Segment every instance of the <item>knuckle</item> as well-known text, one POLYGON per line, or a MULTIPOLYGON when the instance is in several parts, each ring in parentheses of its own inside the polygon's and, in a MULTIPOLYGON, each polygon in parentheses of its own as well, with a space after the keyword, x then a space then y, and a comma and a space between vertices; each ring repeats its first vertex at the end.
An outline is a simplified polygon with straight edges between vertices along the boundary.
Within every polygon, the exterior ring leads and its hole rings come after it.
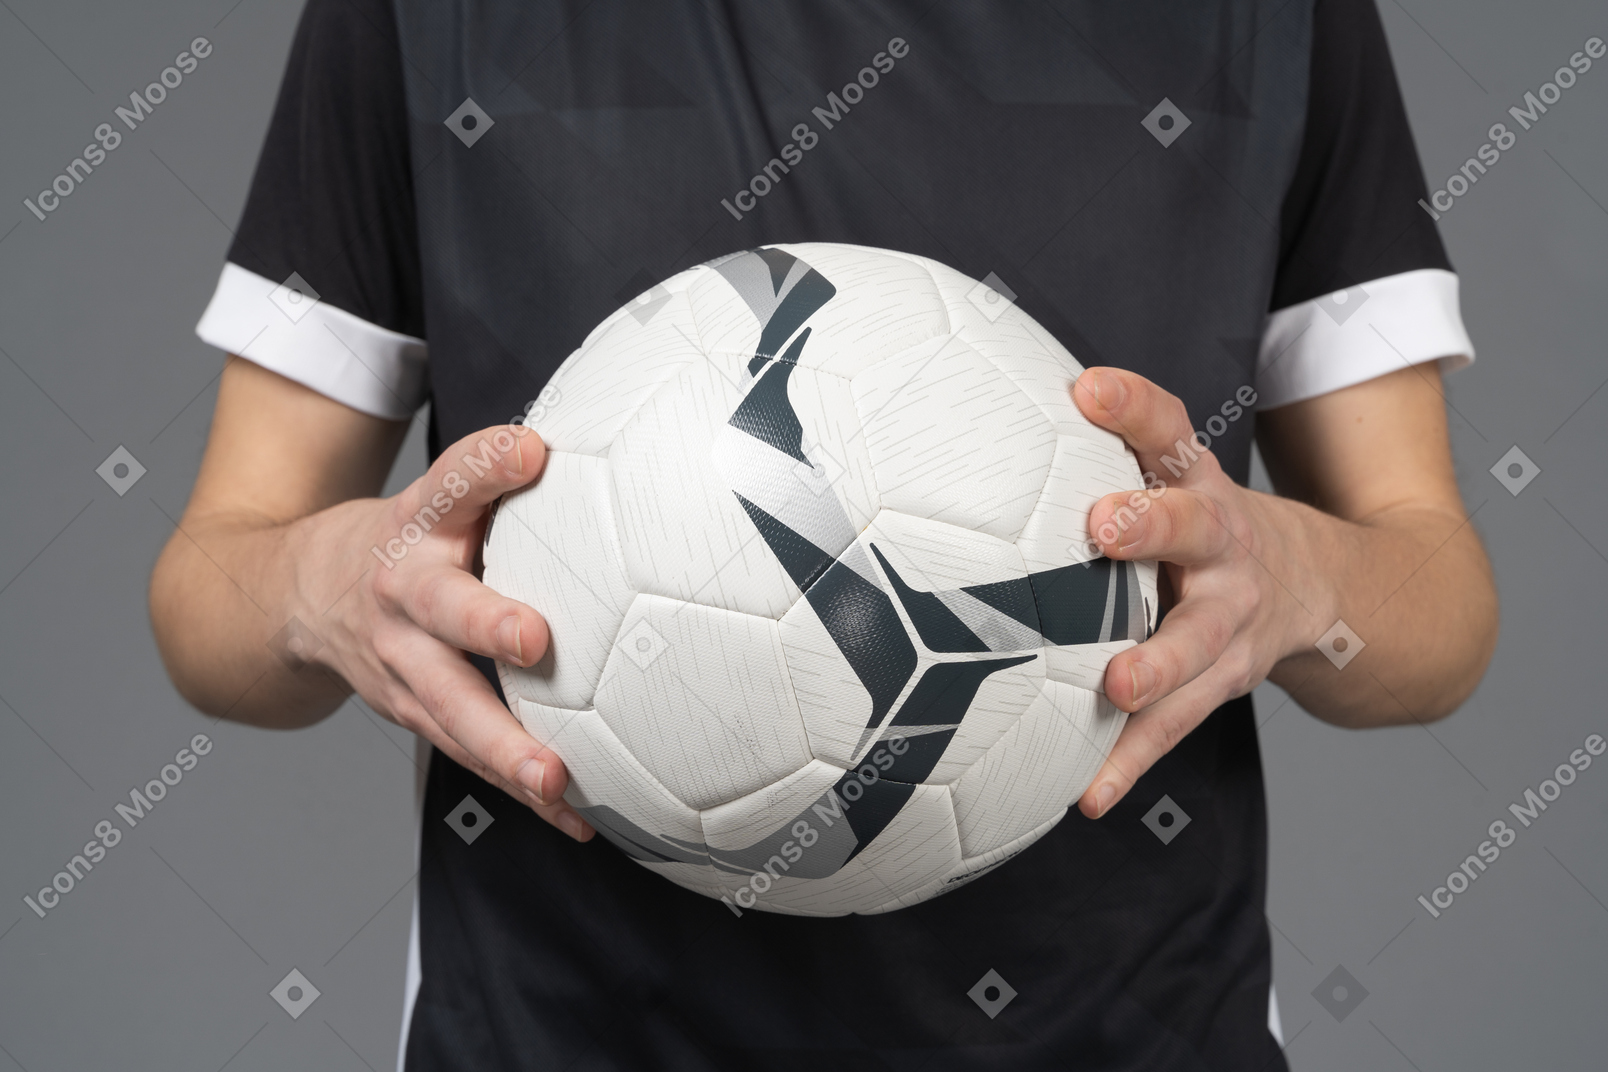
POLYGON ((1196 497, 1200 508, 1199 513, 1203 528, 1202 537, 1215 550, 1220 550, 1229 544, 1234 533, 1234 519, 1228 509, 1219 500, 1209 495, 1201 494, 1196 497))
POLYGON ((417 684, 410 683, 414 698, 426 718, 455 740, 462 721, 462 712, 460 706, 452 701, 432 680, 433 675, 426 675, 417 684))
POLYGON ((1226 650, 1236 631, 1234 624, 1227 616, 1213 613, 1201 615, 1201 627, 1208 647, 1216 657, 1226 650))
POLYGON ((409 486, 391 498, 388 520, 388 528, 391 534, 399 533, 403 527, 410 523, 419 509, 422 496, 421 488, 422 479, 409 486))
POLYGON ((1170 752, 1187 733, 1188 728, 1181 718, 1171 713, 1158 714, 1153 724, 1152 736, 1163 752, 1170 752))
POLYGON ((1231 537, 1233 542, 1242 548, 1250 546, 1254 535, 1254 527, 1251 520, 1243 510, 1235 508, 1215 496, 1205 496, 1210 505, 1213 516, 1226 541, 1231 537))
POLYGON ((412 695, 405 690, 392 690, 391 695, 383 705, 375 704, 376 709, 386 714, 390 719, 409 731, 422 736, 428 736, 427 731, 434 725, 425 710, 412 695))
POLYGON ((447 606, 446 575, 434 574, 421 579, 413 588, 407 601, 406 608, 410 618, 429 632, 434 633, 447 606))
POLYGON ((455 705, 440 702, 439 696, 421 696, 421 703, 429 719, 447 735, 456 741, 462 728, 462 713, 455 705))
POLYGON ((1258 584, 1235 585, 1232 596, 1236 612, 1241 620, 1251 620, 1258 614, 1261 609, 1264 599, 1264 594, 1262 586, 1258 584))
POLYGON ((383 626, 375 629, 370 638, 370 648, 386 668, 395 668, 403 663, 403 647, 399 630, 383 626))
POLYGON ((1169 434, 1174 434, 1180 437, 1191 435, 1193 429, 1187 409, 1182 399, 1167 392, 1164 396, 1165 400, 1160 407, 1160 414, 1165 420, 1169 434))
POLYGON ((1256 672, 1256 665, 1248 651, 1235 651, 1227 654, 1219 663, 1225 668, 1233 697, 1241 696, 1251 691, 1259 681, 1259 676, 1256 672))
POLYGON ((403 565, 399 563, 396 567, 388 569, 381 566, 372 572, 371 591, 377 602, 387 606, 394 606, 398 601, 406 581, 402 573, 403 565))

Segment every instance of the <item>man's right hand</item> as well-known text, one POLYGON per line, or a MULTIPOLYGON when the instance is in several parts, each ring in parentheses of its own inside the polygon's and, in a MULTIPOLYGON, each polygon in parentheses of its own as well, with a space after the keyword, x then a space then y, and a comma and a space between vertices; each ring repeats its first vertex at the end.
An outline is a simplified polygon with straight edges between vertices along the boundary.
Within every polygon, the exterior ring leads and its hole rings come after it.
POLYGON ((491 591, 475 575, 488 509, 498 497, 537 478, 546 456, 538 435, 499 426, 468 437, 444 452, 430 471, 392 499, 359 498, 379 489, 407 426, 364 415, 246 361, 232 358, 222 378, 212 434, 191 501, 152 576, 151 603, 155 635, 179 691, 202 710, 266 726, 303 726, 326 716, 353 690, 379 714, 417 734, 580 841, 594 832, 562 798, 568 776, 562 761, 523 729, 464 653, 473 652, 523 667, 533 665, 547 648, 547 625, 535 609, 491 591), (294 618, 300 625, 307 665, 282 659, 268 643, 294 618), (491 461, 468 467, 463 455, 491 461))

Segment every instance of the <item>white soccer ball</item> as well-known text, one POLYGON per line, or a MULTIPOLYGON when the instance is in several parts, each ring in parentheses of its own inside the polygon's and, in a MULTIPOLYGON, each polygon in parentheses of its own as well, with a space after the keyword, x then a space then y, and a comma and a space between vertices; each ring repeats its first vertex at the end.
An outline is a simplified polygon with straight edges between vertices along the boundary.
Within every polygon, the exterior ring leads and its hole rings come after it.
POLYGON ((563 364, 526 418, 550 451, 540 480, 501 503, 486 534, 485 583, 540 610, 552 628, 548 654, 531 669, 499 666, 504 693, 524 727, 564 759, 572 779, 566 798, 601 834, 652 871, 736 908, 822 916, 889 911, 939 895, 996 867, 1053 828, 1093 779, 1126 719, 1100 691, 1108 659, 1150 634, 1157 610, 1154 566, 1110 562, 1088 541, 1087 513, 1099 496, 1142 486, 1138 464, 1121 439, 1087 422, 1068 393, 1082 367, 1046 331, 994 289, 926 258, 849 245, 800 243, 733 254, 677 275, 606 319, 563 364))

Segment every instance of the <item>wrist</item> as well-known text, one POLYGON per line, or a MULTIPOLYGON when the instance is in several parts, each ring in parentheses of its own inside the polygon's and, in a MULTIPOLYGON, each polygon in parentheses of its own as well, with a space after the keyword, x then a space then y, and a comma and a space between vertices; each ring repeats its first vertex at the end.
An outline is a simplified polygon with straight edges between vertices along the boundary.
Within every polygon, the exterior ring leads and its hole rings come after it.
POLYGON ((1328 551, 1335 548, 1341 535, 1333 530, 1344 523, 1303 504, 1279 496, 1253 491, 1246 491, 1258 541, 1256 552, 1267 577, 1274 609, 1278 662, 1316 652, 1315 646, 1341 616, 1340 576, 1328 551))
POLYGON ((346 640, 363 630, 356 617, 360 612, 370 567, 381 568, 369 553, 382 527, 387 505, 384 500, 368 499, 344 502, 284 525, 276 549, 280 569, 276 571, 285 579, 274 614, 277 625, 297 619, 318 638, 319 644, 307 660, 340 675, 342 651, 350 647, 346 640))

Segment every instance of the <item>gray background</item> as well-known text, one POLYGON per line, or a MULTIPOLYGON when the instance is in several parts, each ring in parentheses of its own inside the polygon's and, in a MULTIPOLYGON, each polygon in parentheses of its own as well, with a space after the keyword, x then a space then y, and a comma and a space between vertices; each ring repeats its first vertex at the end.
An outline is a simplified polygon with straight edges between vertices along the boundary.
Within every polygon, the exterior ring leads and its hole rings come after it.
MULTIPOLYGON (((146 620, 148 570, 184 505, 204 443, 222 358, 192 336, 241 208, 300 5, 256 0, 130 4, 5 0, 0 5, 0 193, 0 487, 0 1043, 0 1069, 383 1069, 394 1063, 414 869, 414 746, 408 735, 352 703, 314 729, 281 734, 210 722, 186 708, 165 678, 146 620), (20 204, 59 173, 133 89, 150 81, 199 35, 217 49, 123 144, 45 223, 20 204), (90 839, 93 826, 203 730, 216 748, 42 921, 22 903, 90 839), (121 444, 149 471, 121 498, 94 471, 121 444), (267 994, 294 967, 322 994, 294 1021, 267 994)), ((1440 223, 1462 283, 1463 311, 1481 360, 1448 384, 1458 475, 1495 564, 1504 607, 1502 641, 1481 690, 1452 720, 1431 726, 1351 734, 1313 721, 1269 685, 1258 692, 1272 838, 1269 910, 1289 1060, 1298 1070, 1602 1068, 1601 1015, 1608 1006, 1608 857, 1603 853, 1608 761, 1593 765, 1437 920, 1417 905, 1485 836, 1485 828, 1607 722, 1600 703, 1604 653, 1597 612, 1608 593, 1608 505, 1604 477, 1608 317, 1608 61, 1600 60, 1440 223), (1367 993, 1342 1021, 1312 995, 1338 965, 1367 993), (1516 444, 1542 471, 1515 497, 1488 470, 1516 444)), ((1582 1, 1510 4, 1382 0, 1382 10, 1427 173, 1436 187, 1487 139, 1485 131, 1595 35, 1608 36, 1608 10, 1582 1)), ((424 450, 416 422, 391 487, 423 470, 424 450)))

